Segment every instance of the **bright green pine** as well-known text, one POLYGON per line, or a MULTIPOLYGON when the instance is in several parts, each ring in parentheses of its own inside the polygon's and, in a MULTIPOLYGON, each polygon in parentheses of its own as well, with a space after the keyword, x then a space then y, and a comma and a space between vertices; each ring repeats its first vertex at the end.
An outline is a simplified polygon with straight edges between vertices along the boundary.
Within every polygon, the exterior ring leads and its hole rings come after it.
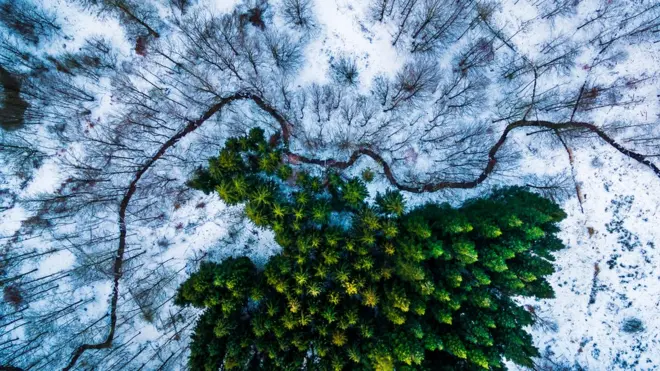
POLYGON ((403 196, 393 190, 377 196, 375 206, 365 203, 366 188, 359 178, 345 180, 334 172, 324 177, 315 177, 282 163, 281 148, 267 144, 261 130, 254 128, 247 137, 230 139, 218 158, 209 160, 209 170, 200 170, 189 185, 207 193, 215 191, 229 204, 245 204, 246 214, 256 225, 273 230, 282 250, 260 271, 246 258, 228 259, 219 264, 207 262, 181 286, 175 302, 206 309, 196 326, 191 347, 190 367, 195 370, 235 369, 244 370, 415 370, 504 369, 503 358, 525 366, 532 366, 531 358, 538 355, 530 335, 522 329, 533 322, 532 316, 510 298, 517 296, 552 298, 553 292, 545 277, 553 272, 552 253, 564 247, 557 237, 557 223, 566 216, 556 204, 519 188, 500 189, 487 197, 471 200, 458 209, 445 204, 428 204, 406 212, 403 196))

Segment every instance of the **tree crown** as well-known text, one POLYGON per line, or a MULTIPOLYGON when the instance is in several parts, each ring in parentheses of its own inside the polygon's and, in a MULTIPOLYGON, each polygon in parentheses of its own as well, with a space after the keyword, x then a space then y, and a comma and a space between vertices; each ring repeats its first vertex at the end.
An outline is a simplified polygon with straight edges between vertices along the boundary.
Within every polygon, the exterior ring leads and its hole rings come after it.
POLYGON ((246 257, 205 264, 178 289, 177 304, 206 308, 195 329, 190 359, 193 369, 237 368, 242 369, 379 369, 501 369, 505 358, 521 365, 532 366, 531 358, 539 355, 524 327, 533 323, 533 317, 511 298, 515 296, 552 297, 554 292, 544 277, 553 272, 551 253, 564 247, 555 235, 565 214, 555 203, 520 188, 498 189, 487 197, 468 201, 460 208, 431 203, 406 211, 403 195, 393 190, 377 195, 375 205, 366 202, 367 188, 359 178, 346 179, 332 171, 322 178, 295 171, 285 163, 283 148, 267 143, 262 130, 254 128, 248 136, 229 139, 217 158, 210 159, 208 169, 200 169, 189 185, 208 193, 214 190, 227 204, 245 204, 245 213, 256 225, 273 230, 282 250, 260 271, 246 257))

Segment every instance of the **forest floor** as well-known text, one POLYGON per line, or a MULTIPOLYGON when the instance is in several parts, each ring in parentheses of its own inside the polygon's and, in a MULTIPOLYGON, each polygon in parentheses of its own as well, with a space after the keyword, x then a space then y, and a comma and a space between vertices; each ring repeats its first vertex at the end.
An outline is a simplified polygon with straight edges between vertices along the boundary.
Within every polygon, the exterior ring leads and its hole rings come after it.
MULTIPOLYGON (((539 364, 551 369, 619 370, 660 370, 660 269, 660 178, 649 169, 602 142, 594 140, 577 147, 569 142, 576 192, 560 203, 569 216, 562 224, 561 237, 568 248, 556 254, 556 272, 549 279, 556 293, 556 299, 542 300, 520 299, 521 304, 538 316, 538 325, 529 329, 542 355, 539 364)), ((157 228, 137 226, 129 230, 132 236, 150 250, 148 254, 161 262, 174 261, 171 269, 180 270, 183 280, 187 261, 204 256, 220 259, 227 256, 247 255, 260 264, 279 251, 271 234, 246 224, 239 207, 227 207, 214 196, 197 195, 168 214, 167 221, 157 228)), ((349 0, 318 0, 315 11, 319 24, 304 52, 306 61, 295 83, 302 85, 327 82, 328 64, 340 53, 356 55, 360 74, 360 91, 368 92, 373 77, 380 73, 394 76, 409 56, 392 47, 390 40, 394 24, 366 24, 366 7, 349 0)), ((556 173, 572 168, 565 148, 537 143, 535 137, 516 132, 509 140, 522 149, 519 155, 519 167, 529 173, 556 173)), ((1 187, 24 197, 55 190, 63 180, 55 161, 46 161, 30 184, 23 191, 13 180, 7 180, 1 187)), ((405 195, 410 205, 433 201, 459 203, 491 187, 518 183, 519 178, 501 178, 472 190, 405 195)), ((111 285, 107 282, 89 286, 96 299, 87 306, 85 316, 97 319, 107 311, 111 285)), ((0 235, 9 235, 17 229, 28 213, 19 206, 0 212, 0 235)), ((43 276, 75 264, 74 255, 66 250, 41 262, 38 270, 43 276)), ((159 325, 141 320, 133 346, 157 341, 162 334, 159 325)), ((636 71, 641 75, 660 66, 660 59, 635 61, 633 53, 631 61, 612 73, 636 71)), ((98 19, 89 16, 77 24, 80 39, 103 26, 98 19)), ((390 185, 382 173, 368 186, 372 196, 390 185)), ((432 165, 428 158, 414 156, 409 171, 422 171, 432 165)), ((510 3, 501 13, 504 18, 518 19, 525 10, 510 3)), ((638 122, 653 122, 643 106, 627 113, 638 122)), ((346 171, 357 175, 366 167, 379 168, 372 160, 364 159, 346 171)), ((101 97, 102 104, 92 116, 100 117, 113 111, 108 97, 101 97)), ((536 39, 520 37, 518 46, 523 49, 545 37, 536 33, 536 39)), ((227 11, 235 1, 216 1, 217 11, 227 11)), ((75 18, 62 2, 53 2, 53 8, 75 18)), ((130 47, 118 39, 118 48, 130 54, 130 47)), ((581 79, 583 71, 574 71, 576 79, 581 79)))

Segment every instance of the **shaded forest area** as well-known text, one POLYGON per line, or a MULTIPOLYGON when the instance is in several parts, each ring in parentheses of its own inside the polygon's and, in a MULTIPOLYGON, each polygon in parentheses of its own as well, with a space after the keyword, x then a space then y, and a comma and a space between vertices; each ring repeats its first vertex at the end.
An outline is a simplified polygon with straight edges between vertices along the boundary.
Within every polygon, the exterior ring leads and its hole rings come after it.
POLYGON ((2 108, 0 116, 1 124, 3 130, 10 131, 20 129, 24 123, 24 115, 30 104, 20 96, 21 86, 21 82, 6 70, 0 66, 0 84, 2 85, 3 91, 2 108))

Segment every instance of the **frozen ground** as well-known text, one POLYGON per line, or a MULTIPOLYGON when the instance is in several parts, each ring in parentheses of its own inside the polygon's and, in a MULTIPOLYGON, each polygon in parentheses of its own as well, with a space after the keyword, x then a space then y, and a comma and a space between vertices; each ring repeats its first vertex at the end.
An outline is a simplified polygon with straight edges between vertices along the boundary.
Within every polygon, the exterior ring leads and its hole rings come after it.
MULTIPOLYGON (((544 301, 522 300, 524 304, 532 306, 540 318, 539 325, 532 329, 537 347, 553 361, 544 363, 551 369, 557 369, 560 365, 591 370, 654 370, 660 367, 660 324, 658 320, 660 300, 660 275, 657 270, 660 254, 657 245, 660 240, 660 231, 657 226, 660 215, 660 183, 655 176, 624 159, 609 148, 601 146, 575 151, 577 177, 584 195, 584 213, 580 209, 576 197, 565 202, 563 206, 569 216, 562 224, 562 237, 568 248, 557 254, 557 271, 549 280, 555 290, 556 299, 544 301), (629 334, 623 330, 624 322, 634 318, 641 320, 644 330, 629 334)), ((566 163, 565 156, 546 155, 554 162, 566 163)))
MULTIPOLYGON (((578 183, 581 203, 573 190, 561 202, 568 215, 562 226, 562 237, 568 248, 557 254, 557 272, 550 278, 557 299, 541 301, 522 300, 539 317, 539 324, 530 330, 543 357, 538 364, 551 371, 562 367, 592 370, 660 370, 660 213, 660 179, 647 168, 593 138, 581 143, 579 138, 569 141, 574 161, 570 184, 578 183), (623 330, 634 318, 642 322, 640 328, 623 330)), ((229 208, 214 197, 195 194, 185 201, 161 200, 162 223, 136 223, 129 226, 131 269, 142 267, 169 277, 160 296, 153 299, 159 314, 145 313, 138 294, 142 279, 152 282, 136 273, 126 278, 123 314, 128 324, 121 334, 122 351, 153 370, 170 359, 158 349, 175 349, 178 363, 167 364, 172 369, 182 368, 189 332, 176 329, 176 314, 190 317, 178 326, 191 326, 195 312, 180 313, 171 303, 172 291, 198 259, 247 254, 261 264, 278 249, 270 234, 247 225, 238 208, 229 208)), ((304 64, 293 85, 327 84, 329 65, 341 55, 354 56, 360 72, 357 92, 367 94, 376 75, 394 76, 412 56, 405 48, 391 46, 396 24, 372 22, 366 1, 317 0, 314 6, 316 25, 304 47, 304 64)), ((604 125, 634 120, 634 124, 658 124, 657 74, 660 63, 660 43, 656 43, 619 46, 626 56, 609 68, 590 68, 598 48, 587 48, 577 56, 575 64, 553 79, 539 82, 539 91, 555 86, 579 89, 585 80, 609 83, 620 77, 650 77, 652 82, 626 93, 631 101, 642 97, 642 103, 589 112, 587 119, 604 125)), ((550 19, 540 18, 539 7, 530 1, 505 1, 492 17, 504 34, 513 35, 508 41, 515 52, 542 59, 541 44, 583 23, 603 2, 595 0, 580 2, 575 11, 550 19)), ((106 314, 112 289, 110 279, 79 272, 80 257, 71 246, 34 263, 22 266, 22 273, 36 269, 39 277, 69 271, 91 281, 73 294, 85 305, 72 328, 81 328, 106 314)), ((113 41, 124 63, 141 63, 115 20, 80 15, 79 9, 62 0, 43 2, 69 23, 67 30, 73 36, 68 47, 75 48, 87 35, 103 33, 113 41)), ((521 132, 509 139, 507 146, 518 148, 516 167, 526 174, 551 174, 571 171, 567 153, 560 145, 549 146, 540 136, 528 136, 521 132)), ((56 160, 46 160, 22 191, 16 180, 3 176, 1 187, 22 199, 56 190, 65 178, 56 160)), ((406 159, 396 163, 395 170, 412 180, 433 170, 435 151, 414 142, 401 151, 406 159)), ((456 202, 492 186, 521 183, 522 175, 504 171, 476 190, 407 196, 410 205, 432 200, 456 202)), ((0 236, 10 236, 34 213, 20 203, 0 213, 0 236)), ((110 91, 99 91, 100 104, 92 109, 92 119, 102 121, 119 110, 110 91)), ((229 11, 236 1, 220 0, 200 0, 196 8, 220 13, 229 11)), ((38 236, 23 243, 40 252, 50 248, 45 237, 38 236)), ((114 210, 98 210, 96 217, 114 229, 114 210)), ((479 98, 489 102, 508 92, 489 87, 479 98)), ((590 39, 595 31, 567 32, 578 43, 590 39)), ((191 148, 198 137, 184 139, 174 151, 177 155, 191 148)), ((389 185, 380 173, 370 187, 372 193, 389 185)), ((372 160, 363 159, 350 171, 357 172, 366 167, 379 168, 372 160)), ((471 114, 470 119, 493 119, 496 114, 487 110, 471 114)), ((185 179, 185 171, 163 166, 159 171, 185 179)), ((440 69, 452 65, 451 50, 437 62, 440 69)), ((409 135, 423 139, 423 127, 411 125, 409 135)), ((51 298, 34 304, 33 309, 53 304, 51 298)), ((23 337, 27 327, 16 329, 10 336, 23 337)), ((98 366, 102 369, 117 368, 120 362, 98 366)), ((322 151, 334 155, 342 153, 335 148, 322 151)), ((505 126, 491 125, 496 135, 505 126)), ((424 114, 430 114, 431 107, 423 107, 424 114)), ((56 289, 68 294, 68 286, 56 289)), ((497 46, 506 52, 507 45, 497 46)))

